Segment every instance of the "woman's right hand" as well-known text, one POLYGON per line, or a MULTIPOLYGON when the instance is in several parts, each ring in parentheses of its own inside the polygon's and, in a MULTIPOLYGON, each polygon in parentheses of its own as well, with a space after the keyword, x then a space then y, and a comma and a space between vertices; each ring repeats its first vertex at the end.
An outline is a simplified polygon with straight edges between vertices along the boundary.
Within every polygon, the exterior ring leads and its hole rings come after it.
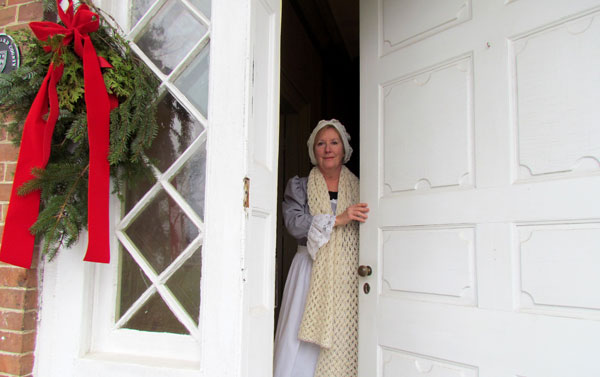
POLYGON ((367 203, 359 203, 349 207, 340 215, 336 216, 336 220, 334 226, 342 226, 347 224, 354 220, 359 222, 364 223, 368 217, 369 208, 367 203))

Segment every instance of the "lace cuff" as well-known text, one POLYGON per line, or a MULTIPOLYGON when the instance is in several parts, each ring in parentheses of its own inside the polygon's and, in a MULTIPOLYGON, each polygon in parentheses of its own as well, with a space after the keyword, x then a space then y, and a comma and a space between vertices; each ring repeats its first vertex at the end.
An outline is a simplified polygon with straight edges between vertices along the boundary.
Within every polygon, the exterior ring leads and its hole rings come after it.
POLYGON ((316 258, 317 253, 320 248, 329 241, 336 219, 335 215, 319 214, 314 217, 307 235, 307 248, 309 253, 313 260, 316 258))

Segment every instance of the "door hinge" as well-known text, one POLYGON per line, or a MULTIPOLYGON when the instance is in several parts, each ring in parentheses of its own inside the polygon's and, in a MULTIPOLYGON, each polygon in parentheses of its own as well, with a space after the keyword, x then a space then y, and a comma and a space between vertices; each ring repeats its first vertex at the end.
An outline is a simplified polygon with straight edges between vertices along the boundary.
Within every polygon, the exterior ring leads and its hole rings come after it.
POLYGON ((245 177, 243 181, 244 183, 244 190, 243 207, 246 209, 250 208, 249 207, 249 198, 250 182, 250 178, 246 177, 245 177))

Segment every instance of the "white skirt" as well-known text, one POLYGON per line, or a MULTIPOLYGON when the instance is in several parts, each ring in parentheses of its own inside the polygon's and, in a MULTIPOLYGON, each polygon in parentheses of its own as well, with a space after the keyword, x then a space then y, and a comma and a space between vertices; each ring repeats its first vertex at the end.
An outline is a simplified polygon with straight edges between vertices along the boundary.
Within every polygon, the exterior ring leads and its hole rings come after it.
POLYGON ((287 278, 282 299, 275 339, 274 366, 274 377, 313 377, 321 348, 317 345, 299 340, 298 333, 304 310, 307 294, 309 289, 312 266, 313 262, 305 246, 298 246, 297 252, 294 257, 287 278))

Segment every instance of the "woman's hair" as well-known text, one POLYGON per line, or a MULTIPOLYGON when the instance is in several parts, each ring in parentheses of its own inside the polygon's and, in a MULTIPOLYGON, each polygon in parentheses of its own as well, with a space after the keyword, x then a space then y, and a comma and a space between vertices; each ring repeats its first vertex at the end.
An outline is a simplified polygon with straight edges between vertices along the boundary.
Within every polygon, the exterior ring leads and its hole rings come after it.
POLYGON ((334 128, 339 134, 343 144, 344 150, 344 157, 342 163, 347 163, 350 159, 353 150, 349 143, 349 141, 351 138, 347 131, 342 123, 335 119, 329 120, 321 120, 313 130, 307 142, 309 156, 312 164, 317 165, 316 158, 314 152, 314 145, 317 134, 322 130, 326 128, 334 128))

